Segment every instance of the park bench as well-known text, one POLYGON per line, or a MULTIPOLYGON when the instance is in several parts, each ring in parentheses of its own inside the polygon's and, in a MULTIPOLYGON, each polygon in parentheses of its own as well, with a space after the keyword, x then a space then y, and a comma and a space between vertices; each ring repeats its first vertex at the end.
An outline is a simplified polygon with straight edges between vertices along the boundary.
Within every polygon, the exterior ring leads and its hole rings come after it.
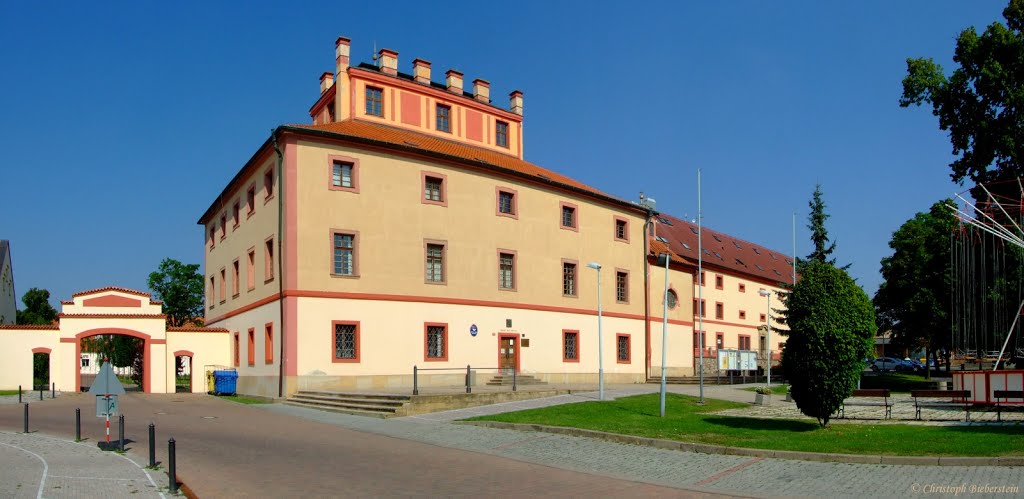
POLYGON ((845 406, 873 406, 884 407, 884 418, 889 419, 891 415, 892 402, 890 398, 890 389, 855 389, 848 399, 844 400, 839 409, 839 418, 845 418, 845 406), (881 398, 881 401, 875 400, 862 400, 866 398, 881 398))
POLYGON ((948 407, 952 407, 963 408, 965 412, 967 421, 970 421, 970 408, 972 404, 967 400, 971 393, 969 390, 914 390, 910 392, 914 400, 915 408, 915 419, 921 420, 921 409, 925 407, 937 408, 948 407))
POLYGON ((995 390, 993 393, 995 400, 995 404, 997 412, 997 421, 1001 421, 1001 410, 1020 410, 1024 409, 1024 391, 995 390), (1012 403, 1007 399, 1015 399, 1021 401, 1012 403))

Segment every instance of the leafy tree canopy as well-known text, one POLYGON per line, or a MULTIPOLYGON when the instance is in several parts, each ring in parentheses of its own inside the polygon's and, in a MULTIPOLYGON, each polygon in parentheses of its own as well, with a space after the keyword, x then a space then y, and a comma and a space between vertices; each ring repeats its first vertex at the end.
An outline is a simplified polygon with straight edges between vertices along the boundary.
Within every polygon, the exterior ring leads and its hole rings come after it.
POLYGON ((907 75, 904 79, 900 107, 930 104, 942 130, 949 132, 953 155, 959 156, 950 166, 953 180, 961 184, 965 178, 980 184, 1024 176, 1024 32, 1024 0, 1011 0, 1002 13, 1008 24, 993 22, 980 37, 973 26, 963 30, 957 39, 954 60, 958 66, 948 78, 941 67, 930 58, 907 58, 907 75))
POLYGON ((951 305, 951 281, 950 234, 957 226, 957 218, 949 206, 953 200, 947 199, 933 204, 928 213, 918 213, 895 232, 889 244, 894 254, 881 260, 881 273, 884 279, 874 298, 879 328, 892 331, 895 337, 901 344, 925 347, 929 353, 939 348, 950 350, 949 312, 951 305))
POLYGON ((168 324, 172 326, 183 326, 190 322, 201 323, 204 311, 203 302, 203 276, 199 272, 199 264, 184 264, 176 260, 167 258, 162 261, 157 271, 150 273, 148 280, 148 285, 155 298, 163 302, 164 312, 167 316, 168 324))
POLYGON ((831 416, 855 387, 863 365, 863 359, 869 354, 876 329, 874 309, 867 295, 845 271, 815 259, 805 263, 800 279, 789 294, 785 295, 786 309, 780 311, 780 322, 787 325, 789 330, 779 332, 788 337, 782 359, 782 366, 791 385, 791 395, 801 412, 817 419, 822 427, 827 426, 831 416))
POLYGON ((57 311, 50 305, 49 300, 50 295, 49 291, 45 289, 31 288, 23 295, 22 301, 26 308, 16 311, 16 323, 27 325, 44 325, 51 324, 57 317, 57 311))

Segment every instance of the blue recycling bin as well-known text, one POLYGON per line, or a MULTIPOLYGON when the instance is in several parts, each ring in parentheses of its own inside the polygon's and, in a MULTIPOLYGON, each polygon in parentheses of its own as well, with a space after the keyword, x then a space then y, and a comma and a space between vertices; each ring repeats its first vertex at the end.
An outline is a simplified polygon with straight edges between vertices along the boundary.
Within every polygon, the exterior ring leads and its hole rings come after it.
POLYGON ((236 392, 236 382, 239 374, 235 371, 223 370, 218 370, 214 372, 214 392, 218 395, 234 395, 236 392))

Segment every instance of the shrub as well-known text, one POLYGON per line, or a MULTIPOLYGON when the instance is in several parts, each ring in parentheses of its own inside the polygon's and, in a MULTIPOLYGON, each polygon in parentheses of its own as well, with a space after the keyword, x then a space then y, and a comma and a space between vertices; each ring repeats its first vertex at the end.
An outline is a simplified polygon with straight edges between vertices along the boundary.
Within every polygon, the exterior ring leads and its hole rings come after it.
POLYGON ((854 389, 863 366, 863 359, 870 354, 872 340, 876 330, 874 309, 869 298, 845 271, 825 262, 811 261, 805 264, 799 281, 785 299, 787 308, 782 313, 782 320, 789 328, 782 363, 790 383, 790 396, 804 415, 816 418, 822 427, 827 426, 830 417, 854 389))
POLYGON ((772 388, 769 386, 759 386, 755 388, 755 393, 765 395, 770 395, 774 392, 772 392, 772 388))

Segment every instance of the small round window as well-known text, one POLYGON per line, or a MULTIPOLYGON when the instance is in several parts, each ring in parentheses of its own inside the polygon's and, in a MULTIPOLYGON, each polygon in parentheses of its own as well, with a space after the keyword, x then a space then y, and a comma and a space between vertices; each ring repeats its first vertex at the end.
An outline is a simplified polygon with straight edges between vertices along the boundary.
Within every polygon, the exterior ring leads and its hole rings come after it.
POLYGON ((667 294, 667 304, 668 308, 673 309, 678 305, 678 298, 676 293, 674 290, 670 289, 667 294))

